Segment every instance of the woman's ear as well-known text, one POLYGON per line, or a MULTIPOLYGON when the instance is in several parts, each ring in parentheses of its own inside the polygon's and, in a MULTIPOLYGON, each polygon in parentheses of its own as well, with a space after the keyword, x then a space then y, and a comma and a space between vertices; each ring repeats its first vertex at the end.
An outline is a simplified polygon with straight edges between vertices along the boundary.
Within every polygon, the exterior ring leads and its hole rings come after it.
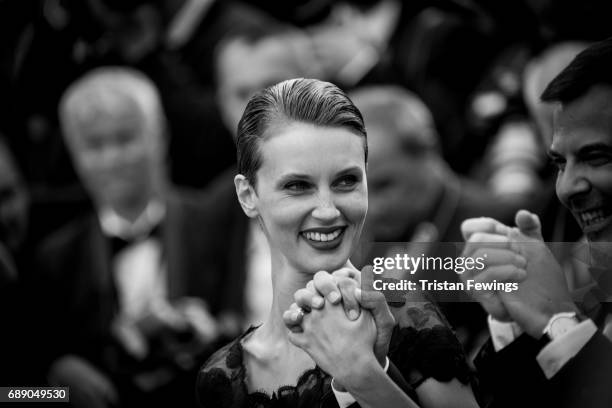
POLYGON ((244 175, 239 174, 235 176, 234 181, 237 197, 240 204, 244 212, 248 217, 253 218, 259 215, 256 204, 257 202, 257 196, 254 188, 244 175))

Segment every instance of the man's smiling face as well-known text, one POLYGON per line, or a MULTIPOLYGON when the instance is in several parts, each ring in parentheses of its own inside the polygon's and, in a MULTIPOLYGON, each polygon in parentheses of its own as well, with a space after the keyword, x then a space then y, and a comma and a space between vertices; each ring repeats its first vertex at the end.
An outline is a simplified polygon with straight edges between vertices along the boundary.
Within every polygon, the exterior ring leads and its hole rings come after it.
POLYGON ((581 96, 571 102, 557 108, 554 115, 554 129, 553 140, 550 150, 550 156, 559 169, 556 185, 557 196, 572 213, 591 242, 612 242, 612 87, 605 85, 595 85, 581 96))

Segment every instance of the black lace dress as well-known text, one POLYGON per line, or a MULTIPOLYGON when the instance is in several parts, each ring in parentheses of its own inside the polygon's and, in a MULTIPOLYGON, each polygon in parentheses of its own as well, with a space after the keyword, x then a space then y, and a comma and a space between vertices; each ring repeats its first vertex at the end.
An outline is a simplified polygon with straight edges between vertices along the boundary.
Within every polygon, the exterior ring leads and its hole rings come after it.
MULTIPOLYGON (((331 377, 317 366, 303 373, 294 385, 281 386, 272 396, 262 391, 249 392, 246 382, 246 371, 243 359, 242 339, 256 329, 252 327, 241 336, 215 353, 204 365, 198 374, 196 390, 200 406, 207 408, 295 408, 317 407, 324 408, 338 406, 331 388, 331 377)), ((389 358, 414 389, 429 377, 444 382, 456 378, 466 385, 470 379, 470 373, 462 348, 454 334, 445 324, 437 323, 424 328, 426 312, 421 305, 421 322, 408 319, 403 318, 412 313, 413 319, 415 311, 406 304, 399 308, 392 308, 399 324, 395 329, 390 346, 389 358), (412 326, 404 326, 408 320, 412 326), (398 315, 405 316, 398 319, 398 315)))
POLYGON ((302 373, 295 385, 288 385, 280 387, 272 396, 262 391, 248 392, 246 381, 246 369, 243 362, 243 353, 242 340, 256 328, 252 327, 241 336, 215 353, 206 363, 200 371, 197 382, 197 389, 198 399, 202 407, 252 407, 263 408, 332 406, 335 398, 331 389, 331 377, 324 372, 317 366, 302 373))

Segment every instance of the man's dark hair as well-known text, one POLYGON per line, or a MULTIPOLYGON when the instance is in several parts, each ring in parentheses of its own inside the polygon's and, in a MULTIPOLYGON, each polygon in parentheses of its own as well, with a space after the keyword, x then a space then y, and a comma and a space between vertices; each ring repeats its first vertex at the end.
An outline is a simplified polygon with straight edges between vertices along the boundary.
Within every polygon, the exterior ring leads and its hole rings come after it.
POLYGON ((595 43, 577 55, 566 68, 553 79, 543 92, 541 99, 544 102, 558 102, 566 104, 576 99, 584 94, 593 86, 597 84, 604 84, 612 86, 612 36, 608 39, 595 43))

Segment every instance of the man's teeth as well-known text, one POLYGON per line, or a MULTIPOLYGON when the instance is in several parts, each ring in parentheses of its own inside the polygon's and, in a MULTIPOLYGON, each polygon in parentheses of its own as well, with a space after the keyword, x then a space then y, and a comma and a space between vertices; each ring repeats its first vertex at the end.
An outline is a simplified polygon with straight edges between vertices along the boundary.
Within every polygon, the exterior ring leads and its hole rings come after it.
POLYGON ((313 232, 305 232, 304 234, 306 238, 313 241, 317 241, 322 242, 331 241, 338 237, 341 233, 343 229, 337 229, 332 232, 327 234, 323 233, 313 232))
POLYGON ((605 212, 601 209, 598 210, 581 212, 580 215, 581 220, 585 225, 589 225, 597 223, 603 221, 606 217, 605 212))

